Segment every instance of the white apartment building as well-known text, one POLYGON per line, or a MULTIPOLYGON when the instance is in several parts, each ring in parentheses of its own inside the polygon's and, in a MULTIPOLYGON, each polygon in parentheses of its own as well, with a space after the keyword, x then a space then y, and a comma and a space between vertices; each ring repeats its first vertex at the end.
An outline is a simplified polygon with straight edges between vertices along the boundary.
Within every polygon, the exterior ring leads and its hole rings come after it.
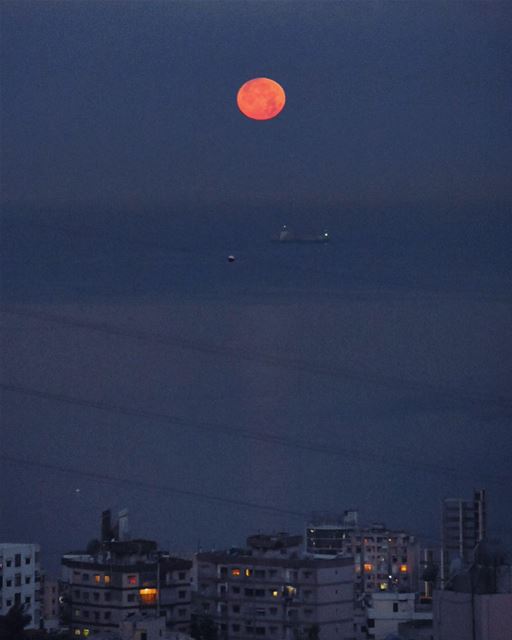
POLYGON ((36 544, 0 543, 0 615, 5 615, 13 605, 24 605, 26 613, 31 616, 31 620, 26 629, 34 629, 39 628, 41 616, 40 561, 40 547, 36 544))
POLYGON ((218 627, 220 638, 231 640, 243 640, 258 637, 279 640, 291 640, 297 637, 315 637, 315 633, 323 640, 348 640, 353 638, 353 566, 350 558, 320 559, 306 557, 302 551, 302 537, 282 533, 274 535, 256 535, 248 538, 246 549, 198 553, 195 560, 197 577, 197 612, 211 616, 218 627))

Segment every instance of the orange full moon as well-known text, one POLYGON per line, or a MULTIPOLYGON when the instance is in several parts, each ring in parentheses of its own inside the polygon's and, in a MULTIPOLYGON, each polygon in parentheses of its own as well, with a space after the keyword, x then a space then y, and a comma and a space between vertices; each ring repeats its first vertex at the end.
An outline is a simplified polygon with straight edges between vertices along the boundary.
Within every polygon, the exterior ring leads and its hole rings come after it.
POLYGON ((283 110, 286 100, 286 96, 283 87, 273 80, 265 77, 261 77, 252 79, 243 84, 240 88, 237 95, 237 104, 241 112, 249 118, 257 120, 268 120, 277 116, 283 110))

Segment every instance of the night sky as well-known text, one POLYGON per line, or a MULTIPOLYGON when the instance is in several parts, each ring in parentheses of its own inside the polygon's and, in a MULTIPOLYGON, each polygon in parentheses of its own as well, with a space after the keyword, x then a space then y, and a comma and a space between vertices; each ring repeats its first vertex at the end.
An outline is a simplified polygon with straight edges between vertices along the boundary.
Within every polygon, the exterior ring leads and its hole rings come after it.
POLYGON ((40 542, 49 570, 57 571, 59 554, 98 535, 100 510, 129 508, 133 535, 152 537, 173 551, 235 546, 257 530, 304 530, 304 512, 359 508, 364 521, 383 521, 437 539, 440 527, 440 501, 444 496, 469 497, 475 486, 489 489, 491 531, 512 543, 512 433, 512 40, 511 2, 195 2, 14 2, 1 5, 2 125, 0 540, 40 542), (236 92, 246 80, 260 75, 276 80, 286 89, 287 105, 276 119, 258 123, 243 116, 236 106, 236 92), (328 244, 281 245, 271 241, 284 223, 301 233, 330 232, 328 244))

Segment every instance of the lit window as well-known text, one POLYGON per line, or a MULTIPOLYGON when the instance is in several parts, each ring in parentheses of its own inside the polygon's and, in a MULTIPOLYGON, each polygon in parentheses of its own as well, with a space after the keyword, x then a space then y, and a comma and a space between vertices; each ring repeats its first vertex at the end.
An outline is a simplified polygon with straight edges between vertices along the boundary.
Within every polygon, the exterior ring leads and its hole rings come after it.
POLYGON ((101 579, 101 576, 97 574, 97 575, 94 576, 94 579, 96 583, 100 583, 101 579))
POLYGON ((402 573, 406 573, 408 572, 408 568, 407 564, 401 564, 400 567, 400 572, 402 573))
POLYGON ((129 575, 127 580, 129 585, 136 585, 137 583, 137 576, 133 575, 129 575))
POLYGON ((87 628, 84 628, 83 630, 83 634, 85 637, 89 636, 90 632, 91 631, 87 628))
POLYGON ((80 636, 81 634, 81 630, 77 628, 77 629, 74 630, 74 635, 76 636, 80 636))
POLYGON ((156 588, 145 588, 139 590, 140 598, 143 604, 152 604, 156 603, 157 597, 158 592, 156 588))
POLYGON ((272 596, 274 597, 278 597, 279 595, 279 594, 278 590, 272 590, 272 596))
POLYGON ((250 577, 252 574, 252 569, 248 568, 246 568, 245 571, 245 575, 246 577, 250 577))
POLYGON ((239 577, 241 574, 241 570, 238 568, 233 568, 231 571, 231 575, 234 577, 239 577))
POLYGON ((371 572, 373 568, 373 565, 370 563, 364 563, 364 571, 367 572, 371 572))
POLYGON ((380 590, 383 591, 388 589, 388 585, 387 582, 381 582, 380 585, 380 590))
POLYGON ((105 575, 104 578, 104 583, 106 584, 110 584, 111 580, 111 579, 110 575, 105 575))

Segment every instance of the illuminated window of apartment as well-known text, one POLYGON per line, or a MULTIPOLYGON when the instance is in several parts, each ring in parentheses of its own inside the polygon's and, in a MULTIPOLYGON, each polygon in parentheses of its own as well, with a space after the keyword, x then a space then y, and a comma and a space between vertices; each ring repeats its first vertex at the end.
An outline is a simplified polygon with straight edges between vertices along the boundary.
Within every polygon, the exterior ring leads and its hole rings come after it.
POLYGON ((407 564, 401 564, 400 567, 400 572, 403 573, 407 573, 408 569, 408 568, 407 564))
POLYGON ((83 631, 83 635, 86 637, 88 637, 90 633, 90 630, 88 628, 84 628, 83 631))
POLYGON ((101 581, 101 576, 97 574, 94 577, 94 579, 96 583, 100 583, 101 581))
POLYGON ((241 571, 240 568, 233 568, 231 571, 231 575, 234 577, 238 577, 241 575, 241 571))
POLYGON ((136 585, 137 583, 137 576, 135 575, 129 575, 127 579, 128 584, 131 585, 136 585))
POLYGON ((274 597, 278 597, 279 595, 279 591, 276 589, 275 589, 271 591, 272 596, 274 597))
POLYGON ((81 634, 81 630, 78 628, 74 630, 74 635, 76 636, 80 636, 81 634))
POLYGON ((104 578, 104 583, 106 584, 110 584, 111 580, 111 576, 109 575, 105 575, 104 578))
POLYGON ((158 592, 156 588, 144 588, 139 590, 140 599, 142 603, 148 605, 155 604, 157 600, 157 596, 158 592))
POLYGON ((252 569, 248 568, 246 568, 244 573, 246 577, 250 577, 252 574, 252 569))
POLYGON ((371 572, 373 568, 373 565, 370 563, 364 563, 364 571, 369 572, 371 572))

